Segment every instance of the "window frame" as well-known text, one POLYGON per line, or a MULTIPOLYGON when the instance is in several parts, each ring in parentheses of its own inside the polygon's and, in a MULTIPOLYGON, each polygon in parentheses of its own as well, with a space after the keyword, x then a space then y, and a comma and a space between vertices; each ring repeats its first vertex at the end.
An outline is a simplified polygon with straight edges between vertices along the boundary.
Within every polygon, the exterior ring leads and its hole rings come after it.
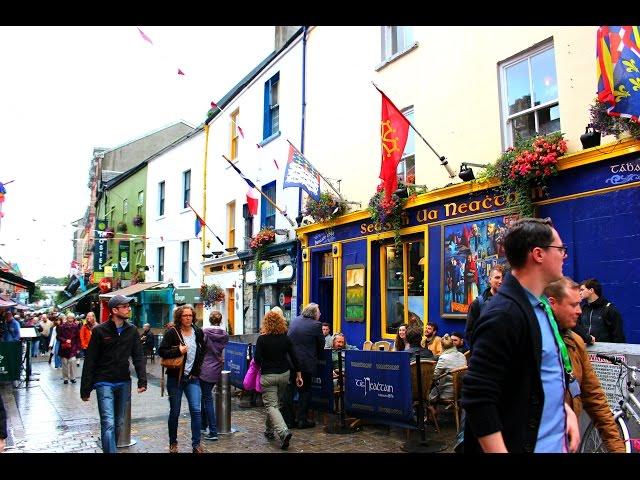
POLYGON ((412 26, 382 26, 381 57, 381 61, 386 62, 400 55, 416 44, 415 40, 413 28, 412 26), (403 45, 400 47, 397 32, 402 32, 403 45), (405 40, 406 35, 405 34, 407 31, 411 33, 411 37, 410 41, 405 40), (393 52, 393 47, 394 41, 396 45, 396 50, 393 52), (394 37, 394 27, 396 30, 396 34, 394 37))
MULTIPOLYGON (((413 164, 409 171, 413 170, 414 182, 416 177, 415 170, 416 165, 415 152, 415 133, 412 128, 409 128, 407 140, 404 151, 397 167, 396 174, 398 179, 406 183, 407 177, 407 162, 409 159, 413 159, 413 164), (407 147, 412 144, 414 149, 409 153, 407 153, 407 147)), ((401 111, 409 120, 413 125, 415 112, 413 104, 412 106, 407 107, 401 111)))
POLYGON ((236 238, 235 233, 236 229, 235 224, 236 203, 234 199, 233 201, 227 203, 227 247, 231 248, 235 247, 236 238))
POLYGON ((137 215, 142 216, 144 203, 144 190, 138 192, 138 194, 137 215))
POLYGON ((183 190, 182 201, 183 199, 182 205, 183 209, 187 209, 190 202, 191 182, 191 169, 189 169, 184 171, 182 176, 183 190))
POLYGON ((181 241, 181 272, 180 270, 181 278, 181 284, 189 284, 189 241, 181 241))
POLYGON ((250 241, 253 234, 253 218, 255 217, 249 214, 249 208, 247 203, 244 203, 243 206, 244 232, 244 248, 248 250, 250 247, 250 241))
POLYGON ((166 188, 166 184, 164 180, 158 183, 158 216, 164 216, 165 212, 165 202, 166 188))
MULTIPOLYGON (((276 220, 276 211, 275 207, 265 200, 261 198, 260 203, 260 229, 264 228, 268 226, 275 228, 276 220), (273 225, 268 225, 267 221, 273 217, 273 225), (269 209, 269 213, 267 215, 267 209, 269 209)), ((277 198, 277 185, 275 180, 262 186, 262 190, 263 194, 269 197, 273 202, 277 204, 276 200, 277 198), (271 191, 270 188, 273 188, 273 198, 269 195, 271 191)))
MULTIPOLYGON (((553 49, 556 86, 558 85, 557 66, 553 38, 537 46, 535 46, 499 64, 499 89, 501 108, 500 112, 501 116, 501 123, 503 150, 515 145, 515 140, 512 131, 512 122, 517 118, 523 117, 533 113, 534 115, 535 133, 539 132, 539 125, 538 112, 554 106, 560 106, 559 96, 559 92, 555 99, 536 105, 535 104, 532 68, 531 62, 532 58, 553 49), (507 69, 523 61, 527 61, 528 68, 529 86, 530 97, 533 105, 528 108, 512 114, 509 113, 508 87, 507 80, 507 69)), ((561 131, 561 126, 555 131, 561 131)), ((561 123, 561 115, 559 119, 561 123)))
POLYGON ((165 247, 163 246, 157 248, 157 263, 158 267, 157 274, 157 281, 164 281, 165 256, 165 247))
POLYGON ((125 198, 122 203, 122 220, 125 224, 127 220, 128 210, 128 200, 129 199, 125 198))
POLYGON ((230 152, 229 157, 232 161, 238 157, 239 149, 239 132, 237 128, 238 121, 239 115, 239 107, 235 111, 230 114, 230 152))
POLYGON ((280 89, 279 88, 279 71, 270 78, 264 83, 263 130, 263 140, 265 140, 280 133, 279 108, 280 89), (278 118, 277 130, 274 129, 273 120, 276 111, 278 118), (276 94, 276 102, 273 102, 272 90, 275 88, 276 94))

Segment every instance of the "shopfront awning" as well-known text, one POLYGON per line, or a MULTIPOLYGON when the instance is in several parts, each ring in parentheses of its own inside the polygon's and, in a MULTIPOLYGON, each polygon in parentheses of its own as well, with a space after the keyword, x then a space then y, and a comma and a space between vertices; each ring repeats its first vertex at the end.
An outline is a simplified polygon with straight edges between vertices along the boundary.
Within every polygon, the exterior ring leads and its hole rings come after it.
POLYGON ((98 288, 98 286, 94 286, 83 292, 58 305, 59 310, 60 309, 64 309, 73 305, 79 301, 81 299, 98 288))
POLYGON ((111 298, 116 295, 132 296, 143 291, 163 284, 163 282, 141 282, 115 291, 104 294, 102 294, 99 296, 101 300, 107 300, 111 298))
POLYGON ((12 307, 16 305, 16 302, 9 300, 5 300, 1 298, 0 299, 0 308, 3 308, 12 307))

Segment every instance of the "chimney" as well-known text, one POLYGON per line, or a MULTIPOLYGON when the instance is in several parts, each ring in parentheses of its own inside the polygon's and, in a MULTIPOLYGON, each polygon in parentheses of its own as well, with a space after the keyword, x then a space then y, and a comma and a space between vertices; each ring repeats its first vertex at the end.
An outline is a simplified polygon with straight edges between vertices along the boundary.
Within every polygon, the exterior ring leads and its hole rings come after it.
POLYGON ((302 27, 299 26, 275 26, 275 51, 280 50, 285 43, 302 27))

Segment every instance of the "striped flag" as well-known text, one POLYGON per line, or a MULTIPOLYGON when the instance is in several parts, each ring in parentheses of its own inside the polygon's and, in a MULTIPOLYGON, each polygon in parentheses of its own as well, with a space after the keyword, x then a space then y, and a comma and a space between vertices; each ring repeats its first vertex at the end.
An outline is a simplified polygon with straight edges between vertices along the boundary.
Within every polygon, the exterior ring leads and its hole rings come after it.
POLYGON ((242 172, 235 164, 225 157, 224 157, 231 166, 245 181, 250 188, 256 188, 256 185, 242 173, 242 172))

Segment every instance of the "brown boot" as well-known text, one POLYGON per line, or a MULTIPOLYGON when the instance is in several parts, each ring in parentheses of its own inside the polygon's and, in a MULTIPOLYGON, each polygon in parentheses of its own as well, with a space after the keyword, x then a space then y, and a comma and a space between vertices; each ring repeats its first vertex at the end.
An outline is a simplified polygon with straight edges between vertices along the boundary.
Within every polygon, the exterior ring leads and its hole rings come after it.
POLYGON ((169 453, 179 453, 178 448, 178 444, 176 443, 172 443, 171 445, 170 443, 169 453))
POLYGON ((193 453, 196 454, 201 454, 206 453, 201 445, 197 445, 197 446, 193 448, 193 453))

